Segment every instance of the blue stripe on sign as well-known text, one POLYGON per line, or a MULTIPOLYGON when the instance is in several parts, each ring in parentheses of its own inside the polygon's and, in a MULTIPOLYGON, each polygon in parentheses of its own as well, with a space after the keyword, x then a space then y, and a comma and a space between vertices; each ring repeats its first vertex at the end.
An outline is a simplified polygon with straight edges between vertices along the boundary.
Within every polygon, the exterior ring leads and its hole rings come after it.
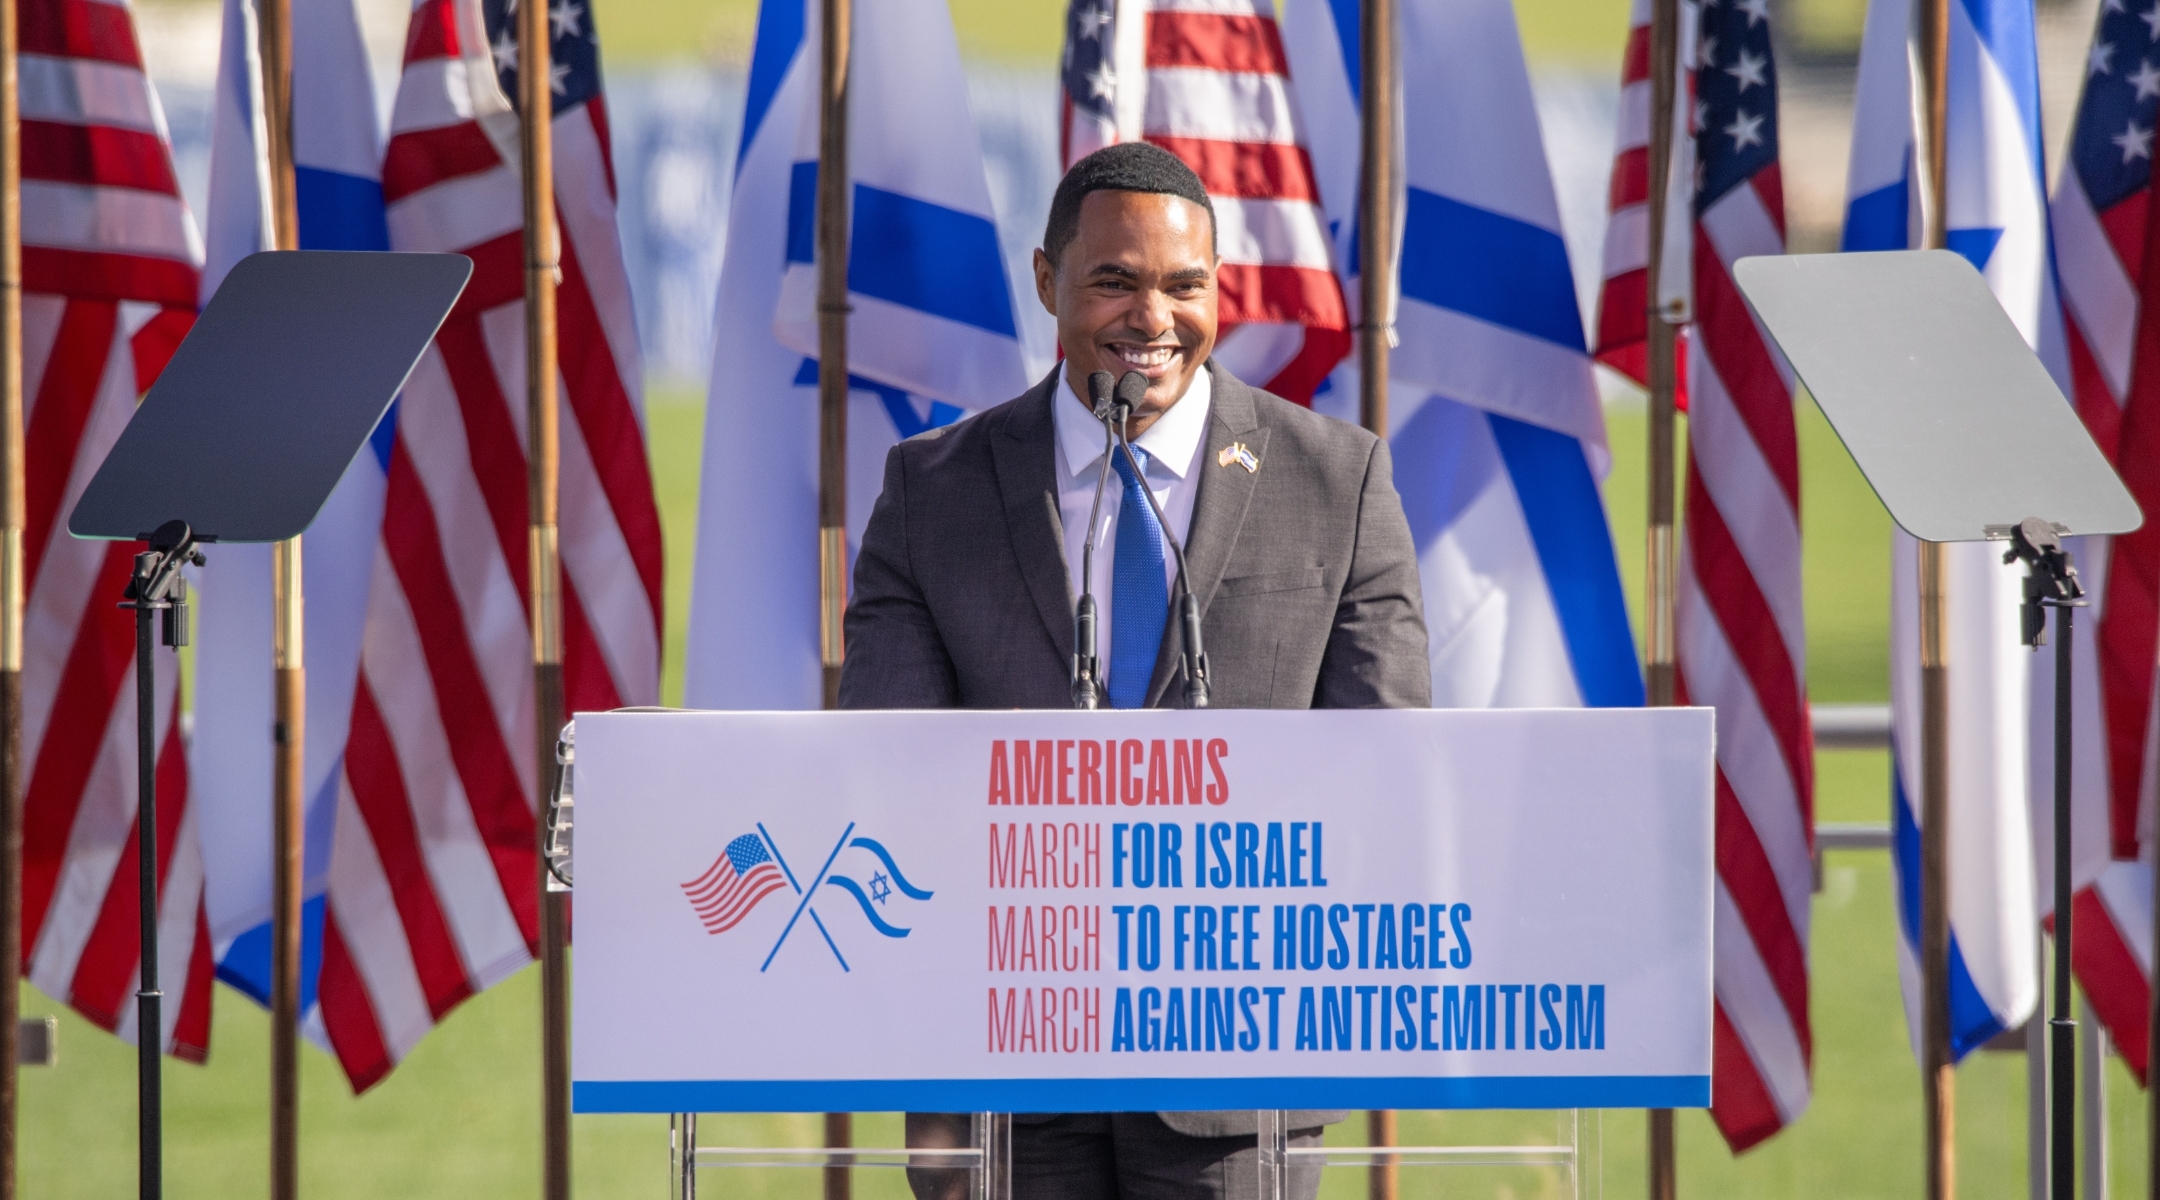
MULTIPOLYGON (((1900 933, 1917 960, 1922 944, 1921 855, 1920 832, 1910 798, 1904 788, 1897 743, 1893 736, 1891 756, 1893 839, 1900 933)), ((1952 1062, 1957 1062, 2008 1027, 1981 992, 1963 956, 1954 925, 1949 950, 1950 996, 1949 1037, 1952 1062)))
MULTIPOLYGON (((897 437, 902 441, 929 430, 952 424, 965 414, 961 408, 941 401, 930 401, 927 416, 917 408, 915 398, 902 389, 862 377, 851 372, 848 378, 850 391, 868 391, 878 396, 893 424, 897 437)), ((802 361, 792 382, 797 386, 815 386, 819 379, 818 360, 806 357, 802 361)))
MULTIPOLYGON (((860 183, 853 189, 849 291, 1009 337, 1016 337, 1010 292, 994 224, 988 219, 860 183)), ((793 164, 790 184, 786 262, 807 264, 815 262, 815 221, 818 163, 810 161, 793 164)))
MULTIPOLYGON (((236 937, 216 968, 216 977, 264 1007, 271 1004, 273 932, 271 922, 265 922, 236 937)), ((325 900, 321 895, 303 902, 302 914, 299 1010, 303 1013, 314 1006, 320 967, 325 900)))
POLYGON ((1910 235, 1909 216, 1910 192, 1910 153, 1908 149, 1906 175, 1897 182, 1853 198, 1848 205, 1840 249, 1846 252, 1907 250, 1910 235))
POLYGON ((1555 232, 1417 188, 1408 188, 1400 286, 1405 296, 1582 352, 1585 348, 1579 305, 1563 239, 1555 232))
POLYGON ((1324 1108, 1413 1109, 1706 1108, 1712 1092, 1708 1075, 1656 1076, 1341 1077, 922 1080, 748 1081, 573 1081, 573 1111, 581 1113, 892 1111, 896 1110, 1070 1112, 1324 1108))
POLYGON ((1496 414, 1486 414, 1515 489, 1559 621, 1582 699, 1588 707, 1640 707, 1646 699, 1606 516, 1590 466, 1579 441, 1563 433, 1496 414))
POLYGON ((900 305, 1008 337, 1016 337, 1010 293, 994 224, 985 218, 859 183, 854 187, 849 291, 900 305))
POLYGON ((324 169, 296 165, 294 170, 301 248, 312 250, 357 251, 388 251, 389 247, 382 187, 378 181, 324 169))
POLYGON ((736 165, 738 173, 806 36, 806 0, 766 0, 761 4, 751 66, 747 82, 745 112, 736 165))

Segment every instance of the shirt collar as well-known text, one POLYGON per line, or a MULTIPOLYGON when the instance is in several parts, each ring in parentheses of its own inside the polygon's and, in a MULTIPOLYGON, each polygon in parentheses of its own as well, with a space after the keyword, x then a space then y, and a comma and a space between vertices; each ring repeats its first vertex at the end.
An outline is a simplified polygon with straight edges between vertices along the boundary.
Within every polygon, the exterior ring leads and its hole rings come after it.
MULTIPOLYGON (((1212 395, 1211 371, 1205 365, 1195 375, 1183 397, 1160 416, 1133 445, 1147 454, 1152 466, 1158 464, 1182 480, 1191 470, 1207 427, 1212 395)), ((1101 424, 1089 418, 1076 399, 1063 370, 1052 394, 1053 422, 1066 474, 1073 475, 1099 469, 1104 442, 1101 424)))

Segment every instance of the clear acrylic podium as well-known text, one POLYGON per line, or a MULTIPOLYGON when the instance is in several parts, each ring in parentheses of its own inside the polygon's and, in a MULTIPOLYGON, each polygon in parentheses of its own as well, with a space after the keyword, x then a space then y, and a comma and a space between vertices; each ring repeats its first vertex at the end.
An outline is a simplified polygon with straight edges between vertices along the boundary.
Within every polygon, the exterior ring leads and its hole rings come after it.
MULTIPOLYGON (((1602 1114, 1599 1109, 1403 1112, 1398 1146, 1364 1146, 1361 1114, 1332 1127, 1320 1146, 1292 1146, 1280 1112, 1259 1112, 1261 1168, 1255 1200, 1288 1200, 1300 1194, 1294 1177, 1319 1171, 1321 1196, 1379 1195, 1368 1186, 1374 1171, 1393 1171, 1399 1197, 1538 1197, 1559 1200, 1602 1200, 1602 1114)), ((670 1115, 668 1200, 722 1197, 815 1195, 827 1169, 844 1169, 850 1174, 852 1195, 880 1200, 921 1195, 947 1200, 1012 1200, 1010 1113, 972 1113, 968 1147, 940 1150, 902 1147, 897 1114, 880 1114, 858 1124, 866 1145, 855 1147, 738 1145, 749 1124, 739 1114, 706 1118, 702 1139, 698 1114, 670 1115)))

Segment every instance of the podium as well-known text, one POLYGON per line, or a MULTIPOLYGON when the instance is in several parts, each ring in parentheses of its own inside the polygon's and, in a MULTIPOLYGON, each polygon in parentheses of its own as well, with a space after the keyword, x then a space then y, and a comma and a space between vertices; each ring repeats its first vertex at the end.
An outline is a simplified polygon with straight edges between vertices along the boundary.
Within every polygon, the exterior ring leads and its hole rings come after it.
POLYGON ((1330 1165, 1558 1172, 1566 1194, 1594 1194, 1595 1108, 1703 1107, 1710 1103, 1713 741, 1708 709, 1542 711, 613 713, 578 716, 574 778, 579 961, 573 985, 573 1103, 576 1111, 673 1113, 678 1196, 704 1167, 747 1164, 905 1168, 917 1195, 1012 1195, 1013 1112, 1244 1112, 1258 1135, 1254 1196, 1296 1197, 1330 1165), (957 1146, 832 1151, 704 1146, 693 1115, 816 1111, 972 1113, 957 1146), (1555 1130, 1521 1144, 1331 1147, 1294 1142, 1292 1128, 1342 1109, 1559 1110, 1522 1120, 1555 1130))

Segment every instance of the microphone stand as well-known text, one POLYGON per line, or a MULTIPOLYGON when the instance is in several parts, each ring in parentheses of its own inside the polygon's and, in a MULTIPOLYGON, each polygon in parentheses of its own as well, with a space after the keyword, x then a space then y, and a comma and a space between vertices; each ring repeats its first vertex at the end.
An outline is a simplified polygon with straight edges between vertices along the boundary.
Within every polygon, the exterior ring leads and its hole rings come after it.
MULTIPOLYGON (((1200 616, 1197 601, 1190 588, 1185 551, 1170 529, 1162 507, 1145 480, 1143 467, 1135 454, 1125 428, 1131 407, 1120 403, 1115 423, 1116 442, 1122 450, 1172 552, 1176 562, 1177 610, 1183 637, 1183 663, 1186 680, 1185 695, 1188 708, 1203 709, 1209 707, 1210 691, 1207 660, 1202 640, 1200 616)), ((1138 389, 1127 388, 1127 380, 1146 379, 1137 372, 1128 372, 1119 382, 1120 400, 1129 391, 1144 391, 1144 381, 1138 389)))
POLYGON ((1105 424, 1105 450, 1084 541, 1081 591, 1076 607, 1071 696, 1075 710, 1092 711, 1100 707, 1101 662, 1098 653, 1097 605, 1092 589, 1092 562, 1102 500, 1111 470, 1114 438, 1110 421, 1113 410, 1110 373, 1098 371, 1091 374, 1088 381, 1094 417, 1105 424))

